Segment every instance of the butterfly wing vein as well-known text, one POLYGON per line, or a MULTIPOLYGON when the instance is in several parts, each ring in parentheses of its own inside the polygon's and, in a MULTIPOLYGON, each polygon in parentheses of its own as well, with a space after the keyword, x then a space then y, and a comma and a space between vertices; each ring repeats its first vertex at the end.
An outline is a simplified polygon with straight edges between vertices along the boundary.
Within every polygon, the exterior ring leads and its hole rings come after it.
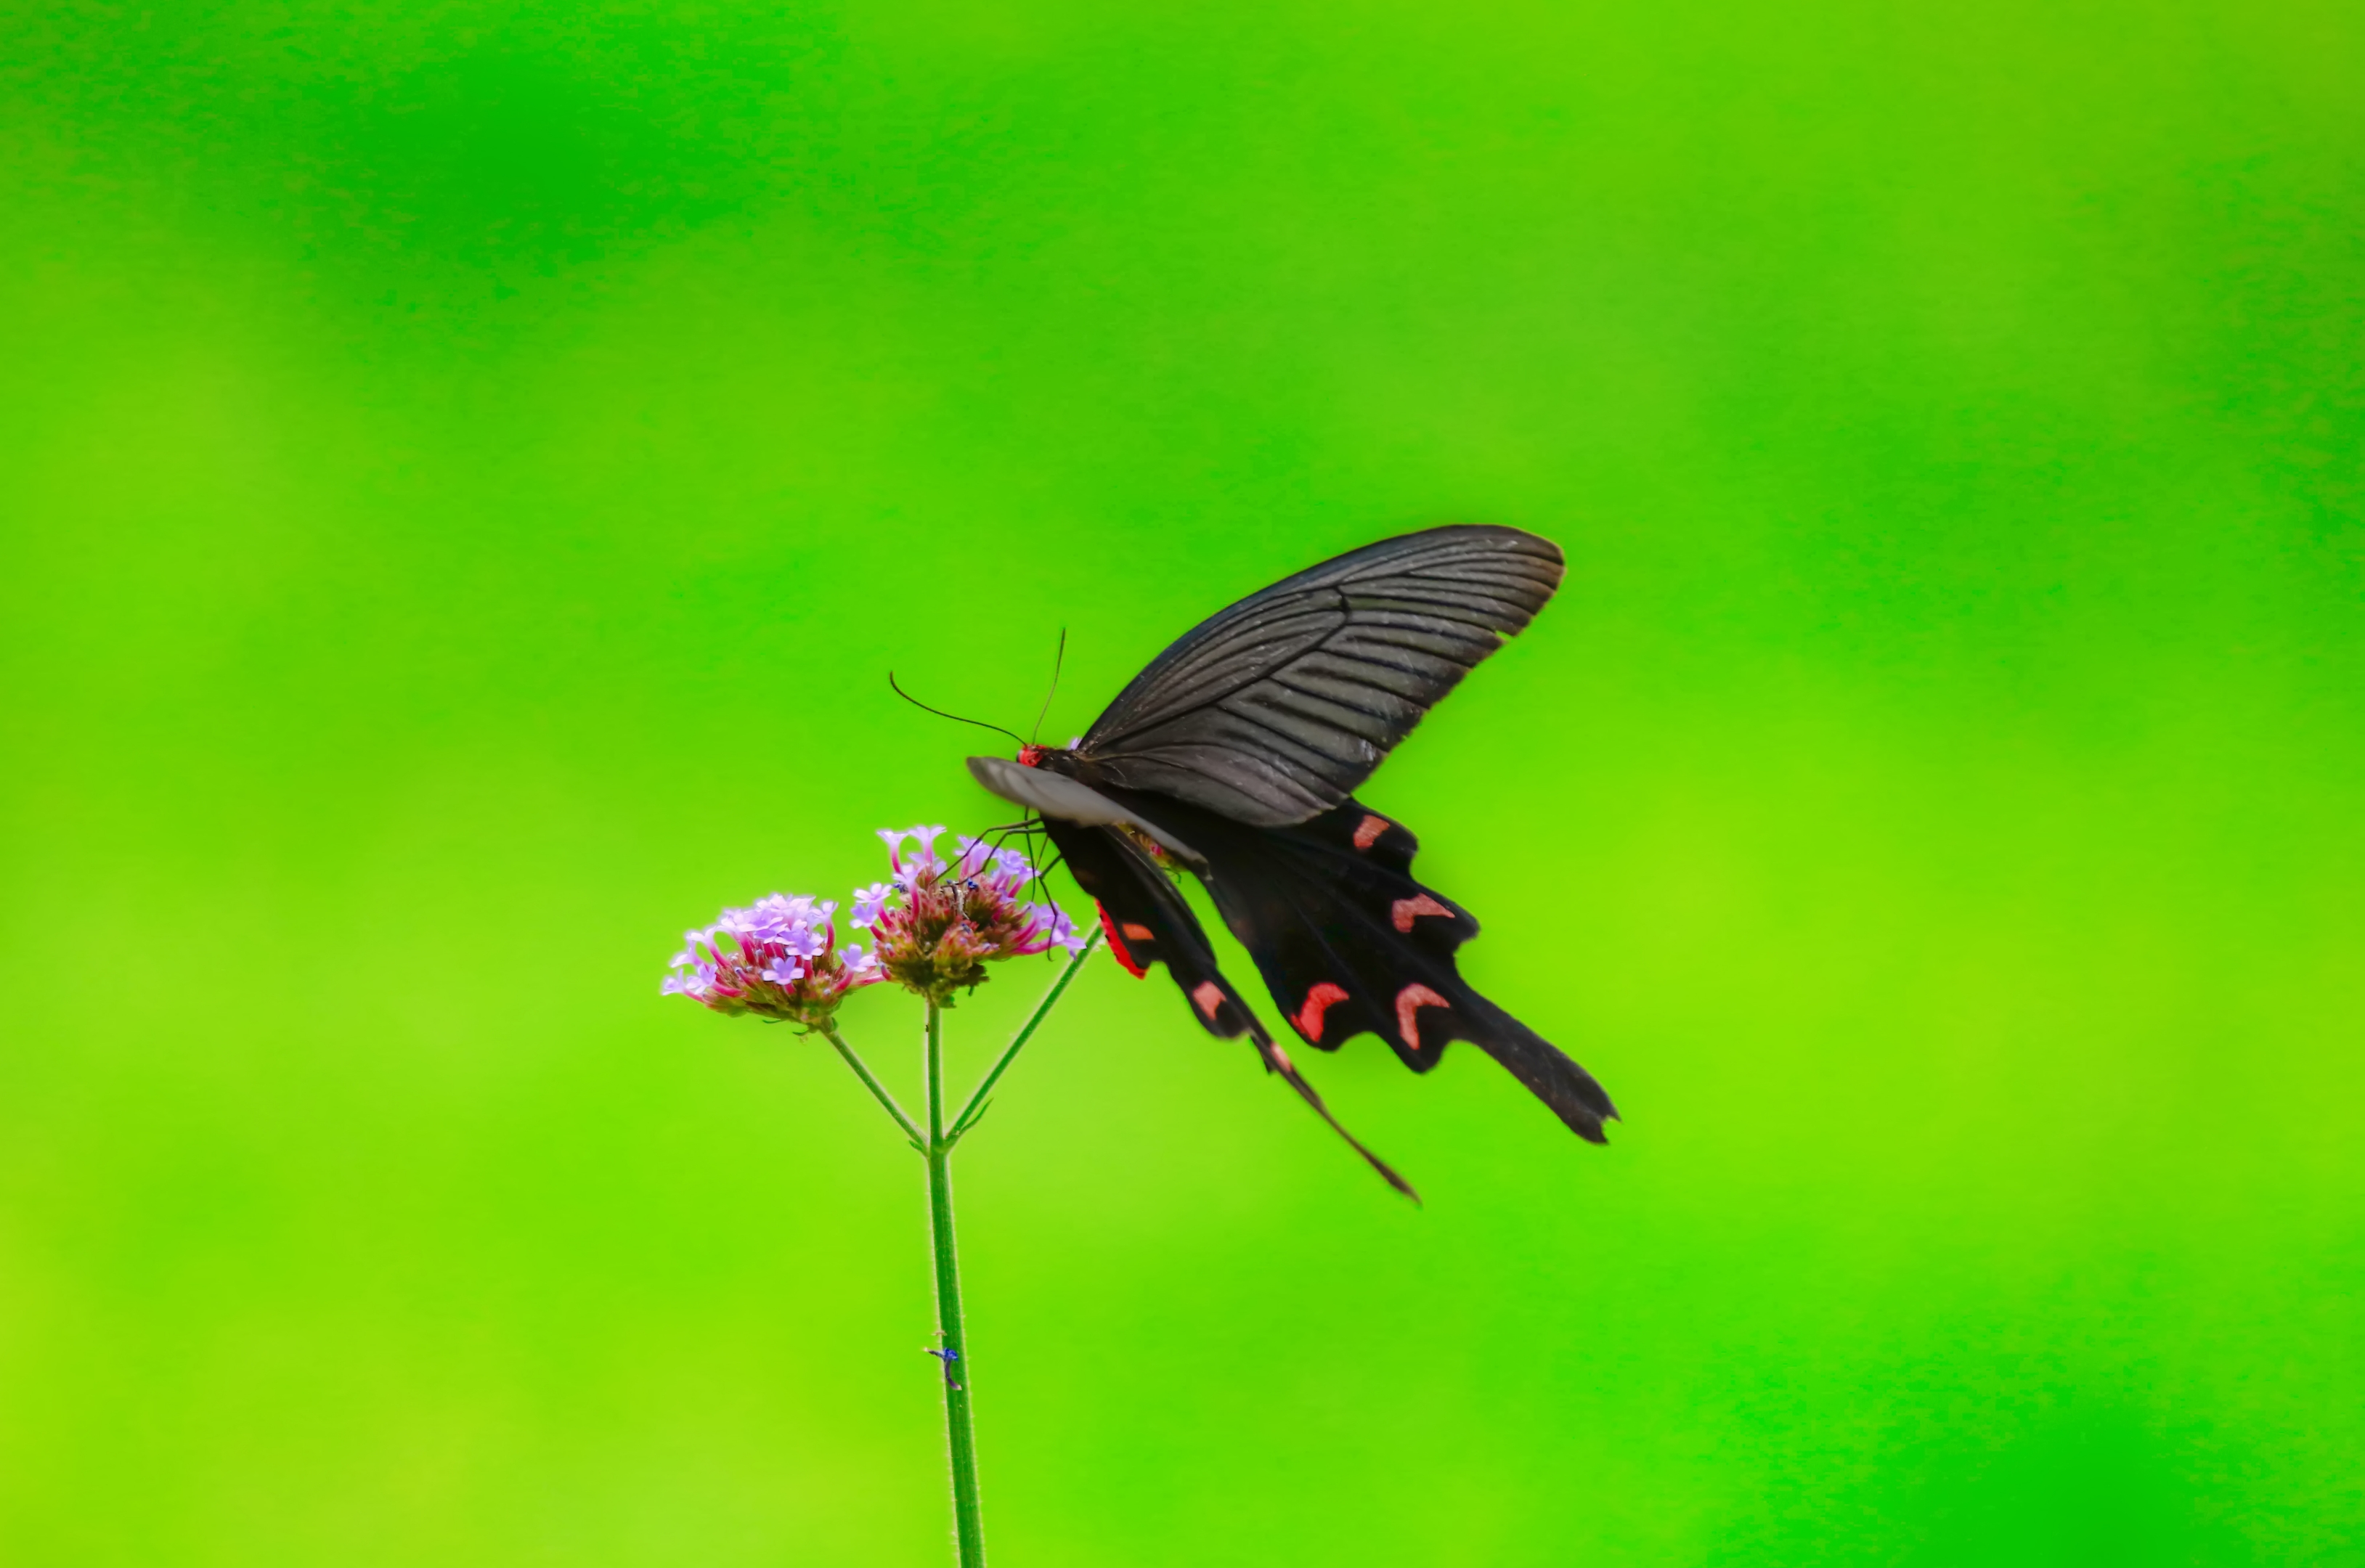
POLYGON ((1171 796, 1255 827, 1304 822, 1346 799, 1443 696, 1507 637, 1523 629, 1556 588, 1564 570, 1560 552, 1548 542, 1509 528, 1446 528, 1380 543, 1298 574, 1215 615, 1174 644, 1120 694, 1081 741, 1077 759, 1095 782, 1171 796))

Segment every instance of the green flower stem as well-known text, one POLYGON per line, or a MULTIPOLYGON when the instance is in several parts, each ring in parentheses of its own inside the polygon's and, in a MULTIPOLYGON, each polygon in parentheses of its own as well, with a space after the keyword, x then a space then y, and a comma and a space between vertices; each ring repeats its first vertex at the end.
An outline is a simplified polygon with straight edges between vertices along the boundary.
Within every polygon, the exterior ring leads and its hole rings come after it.
POLYGON ((925 1148, 930 1218, 940 1338, 944 1352, 945 1398, 959 1568, 983 1568, 985 1562, 970 1402, 971 1369, 968 1356, 959 1294, 949 1171, 952 1140, 946 1134, 944 1116, 941 1009, 932 999, 926 1008, 925 1057, 928 1132, 925 1148))
POLYGON ((894 1099, 889 1091, 836 1030, 834 1025, 823 1025, 822 1032, 857 1077, 902 1129, 915 1148, 925 1148, 922 1131, 894 1099))
POLYGON ((944 1353, 945 1398, 958 1568, 985 1568, 970 1381, 970 1372, 960 1298, 948 1160, 956 1142, 982 1115, 989 1093, 1064 992, 1102 936, 1096 928, 1064 967, 950 1124, 946 1121, 941 1006, 931 1000, 925 1008, 925 1068, 927 1120, 925 1133, 831 1024, 820 1031, 926 1160, 930 1226, 940 1346, 944 1353))
POLYGON ((987 1096, 1060 997, 1101 939, 1103 931, 1095 924, 1082 947, 1069 960, 1037 1005, 1016 1031, 1011 1042, 984 1076, 953 1122, 947 1136, 949 1142, 957 1142, 983 1114, 987 1096))

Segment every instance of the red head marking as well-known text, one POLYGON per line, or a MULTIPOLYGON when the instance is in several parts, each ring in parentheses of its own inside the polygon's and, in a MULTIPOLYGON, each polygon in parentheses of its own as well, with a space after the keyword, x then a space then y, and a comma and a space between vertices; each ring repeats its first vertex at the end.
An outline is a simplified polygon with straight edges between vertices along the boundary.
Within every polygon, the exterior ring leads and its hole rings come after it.
POLYGON ((1417 1051, 1420 1048, 1417 1015, 1418 1009, 1424 1006, 1450 1007, 1448 1000, 1425 985, 1415 983, 1405 986, 1395 998, 1400 1036, 1409 1049, 1417 1051))
POLYGON ((1023 745, 1017 759, 1022 766, 1032 767, 1039 767, 1048 748, 1033 744, 1023 745))
POLYGON ((1325 981, 1317 984, 1309 991, 1300 1011, 1291 1020, 1308 1041, 1318 1044, 1322 1036, 1325 1014, 1329 1007, 1349 999, 1349 992, 1335 983, 1325 981))

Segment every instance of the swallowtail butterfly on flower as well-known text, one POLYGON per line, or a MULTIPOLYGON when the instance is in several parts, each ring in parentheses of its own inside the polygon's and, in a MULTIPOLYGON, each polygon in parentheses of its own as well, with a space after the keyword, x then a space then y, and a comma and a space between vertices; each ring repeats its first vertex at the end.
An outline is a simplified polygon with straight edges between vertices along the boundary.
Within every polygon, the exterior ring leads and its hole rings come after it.
POLYGON ((1465 984, 1453 954, 1480 929, 1473 915, 1411 874, 1418 841, 1407 826, 1358 802, 1351 794, 1462 677, 1533 618, 1563 579, 1563 554, 1551 542, 1508 527, 1452 526, 1383 540, 1287 577, 1206 619, 1151 662, 1070 748, 1025 745, 1017 760, 971 756, 969 768, 988 790, 1033 812, 1098 910, 1113 954, 1136 977, 1162 962, 1203 1027, 1219 1037, 1248 1036, 1265 1062, 1402 1193, 1410 1185, 1344 1130, 1220 969, 1207 936, 1164 869, 1176 865, 1198 875, 1292 1027, 1311 1046, 1332 1051, 1357 1034, 1376 1033, 1414 1072, 1429 1071, 1453 1039, 1478 1044, 1584 1138, 1598 1143, 1615 1109, 1599 1084, 1570 1058, 1465 984))

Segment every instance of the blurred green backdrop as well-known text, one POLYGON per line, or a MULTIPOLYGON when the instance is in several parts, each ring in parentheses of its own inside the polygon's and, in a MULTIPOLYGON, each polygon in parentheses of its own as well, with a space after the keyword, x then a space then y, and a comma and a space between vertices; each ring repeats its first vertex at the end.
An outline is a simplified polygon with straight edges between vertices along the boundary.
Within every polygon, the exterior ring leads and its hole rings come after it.
MULTIPOLYGON (((891 666, 933 701, 1024 728, 1067 626, 1062 739, 1173 633, 1272 577, 1408 525, 1497 520, 1557 538, 1573 567, 1558 602, 1437 714, 1365 793, 1426 835, 1425 869, 1488 921, 1468 971, 1600 1073, 1629 1117, 1607 1152, 1581 1147, 1474 1050, 1416 1081, 1368 1040, 1314 1066, 1335 1105, 1429 1196, 1397 1203, 1237 1048, 1200 1036, 1171 990, 1094 963, 958 1166, 991 1541, 1007 1564, 2360 1562, 2365 1159, 2358 1152, 2365 471, 2365 22, 2332 2, 1480 7, 1207 6, 1142 19, 1088 6, 22 4, 0 21, 0 1559, 13 1564, 925 1564, 948 1562, 918 1167, 825 1049, 656 995, 679 930, 774 887, 836 893, 880 872, 876 825, 995 819, 958 763, 981 738, 891 701, 891 666)), ((1030 966, 955 1015, 958 1059, 979 1065, 1041 978, 1030 966)), ((846 1021, 909 1084, 914 1011, 872 991, 846 1021)))

